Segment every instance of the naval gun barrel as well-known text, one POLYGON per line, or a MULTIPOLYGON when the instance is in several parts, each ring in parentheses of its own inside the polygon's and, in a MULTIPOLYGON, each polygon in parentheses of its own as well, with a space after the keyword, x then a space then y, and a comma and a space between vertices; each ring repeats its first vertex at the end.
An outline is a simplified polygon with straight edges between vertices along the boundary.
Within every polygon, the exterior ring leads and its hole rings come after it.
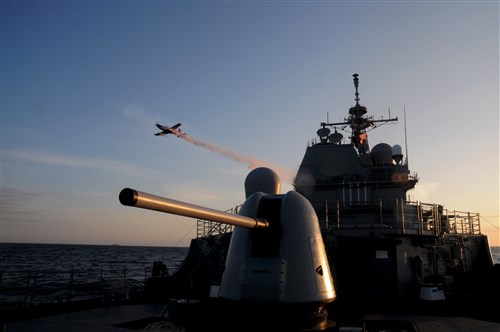
POLYGON ((119 195, 119 200, 122 205, 142 208, 162 212, 188 217, 212 221, 247 228, 268 228, 269 224, 265 219, 248 217, 237 214, 229 213, 192 204, 163 197, 158 196, 128 188, 123 188, 119 195))

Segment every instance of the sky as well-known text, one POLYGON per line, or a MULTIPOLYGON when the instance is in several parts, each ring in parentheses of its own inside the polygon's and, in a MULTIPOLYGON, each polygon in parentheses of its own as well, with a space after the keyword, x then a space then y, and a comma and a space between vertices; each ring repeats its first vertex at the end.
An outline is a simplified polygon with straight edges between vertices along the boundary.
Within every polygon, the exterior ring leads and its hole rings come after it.
POLYGON ((104 244, 167 246, 187 246, 197 233, 194 219, 120 205, 118 196, 123 187, 225 211, 244 202, 244 180, 253 167, 268 166, 280 174, 282 194, 294 189, 291 181, 303 158, 308 142, 314 139, 322 121, 343 121, 354 102, 353 73, 359 73, 360 101, 375 118, 399 117, 399 121, 367 133, 371 147, 380 142, 402 145, 411 170, 420 177, 415 189, 408 192, 411 200, 444 205, 446 209, 481 213, 481 231, 489 236, 490 245, 500 245, 499 216, 499 1, 50 1, 5 1, 0 2, 1 46, 1 170, 0 242, 104 244), (155 136, 157 123, 172 125, 181 121, 181 129, 201 145, 173 136, 155 136))

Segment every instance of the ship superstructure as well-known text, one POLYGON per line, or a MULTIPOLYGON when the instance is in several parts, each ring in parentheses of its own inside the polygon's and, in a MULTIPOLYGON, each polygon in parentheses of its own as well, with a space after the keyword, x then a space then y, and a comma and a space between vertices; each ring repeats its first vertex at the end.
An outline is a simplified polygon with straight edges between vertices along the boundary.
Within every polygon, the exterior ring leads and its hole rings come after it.
POLYGON ((410 172, 407 160, 403 155, 401 146, 379 143, 369 148, 367 131, 381 123, 396 122, 397 118, 375 120, 366 116, 367 108, 359 103, 359 75, 354 73, 355 99, 356 104, 350 108, 344 122, 334 123, 321 123, 317 133, 318 137, 307 149, 294 182, 295 190, 306 197, 314 206, 329 254, 339 301, 353 302, 366 304, 397 303, 402 300, 414 301, 421 300, 428 291, 434 293, 431 301, 459 295, 468 295, 477 290, 477 280, 493 266, 487 238, 480 231, 480 214, 445 210, 442 205, 412 202, 407 199, 407 191, 415 187, 419 178, 410 172), (350 131, 349 143, 343 143, 343 135, 338 131, 350 131))

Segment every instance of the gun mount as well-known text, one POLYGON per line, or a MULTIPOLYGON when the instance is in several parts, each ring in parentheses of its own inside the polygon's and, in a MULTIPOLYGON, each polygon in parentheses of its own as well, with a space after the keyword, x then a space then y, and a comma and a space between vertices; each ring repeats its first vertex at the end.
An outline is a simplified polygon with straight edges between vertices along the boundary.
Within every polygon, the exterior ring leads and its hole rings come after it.
POLYGON ((180 201, 158 196, 128 188, 124 188, 119 195, 119 201, 126 206, 130 206, 163 212, 183 216, 207 220, 247 228, 268 228, 269 224, 265 219, 248 217, 216 210, 180 201))
POLYGON ((227 305, 226 311, 230 312, 229 319, 253 326, 263 324, 267 326, 277 324, 291 331, 300 328, 323 330, 329 327, 325 306, 334 300, 336 296, 329 264, 315 211, 309 201, 302 195, 294 191, 279 195, 279 178, 275 172, 264 167, 252 170, 247 176, 245 183, 246 200, 237 215, 149 194, 125 187, 120 193, 119 200, 123 205, 137 207, 184 216, 224 223, 236 226, 233 231, 225 263, 225 268, 219 285, 215 285, 218 290, 217 298, 227 305))

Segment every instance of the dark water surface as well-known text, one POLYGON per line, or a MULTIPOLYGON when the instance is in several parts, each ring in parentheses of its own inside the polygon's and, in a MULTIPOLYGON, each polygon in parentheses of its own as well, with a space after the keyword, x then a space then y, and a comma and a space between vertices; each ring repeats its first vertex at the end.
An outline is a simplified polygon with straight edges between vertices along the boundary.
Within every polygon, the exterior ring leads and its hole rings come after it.
POLYGON ((131 292, 139 292, 143 289, 146 278, 150 276, 154 261, 162 261, 167 267, 169 274, 174 273, 182 263, 189 248, 104 245, 41 244, 22 244, 0 243, 0 303, 17 302, 33 304, 56 301, 57 302, 83 299, 87 297, 117 296, 128 297, 131 292), (117 293, 119 289, 121 294, 117 293))

